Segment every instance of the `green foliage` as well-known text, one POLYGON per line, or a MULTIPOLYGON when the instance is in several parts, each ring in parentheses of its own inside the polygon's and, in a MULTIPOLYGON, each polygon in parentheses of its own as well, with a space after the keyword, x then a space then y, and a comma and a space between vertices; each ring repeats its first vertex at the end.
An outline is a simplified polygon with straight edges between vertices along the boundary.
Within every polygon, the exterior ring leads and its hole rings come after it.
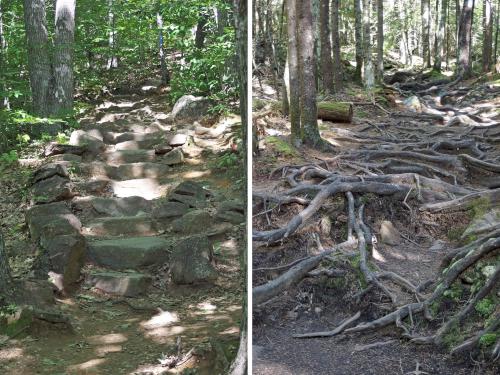
POLYGON ((471 202, 470 210, 469 208, 469 214, 472 219, 475 219, 480 218, 486 214, 486 213, 491 206, 491 204, 488 198, 478 198, 471 202))
POLYGON ((449 330, 443 337, 443 341, 445 345, 449 348, 451 348, 463 341, 463 336, 457 323, 455 322, 454 321, 449 330))
POLYGON ((453 283, 449 289, 445 290, 443 294, 444 296, 449 298, 454 301, 457 302, 459 301, 463 294, 463 288, 460 282, 456 281, 458 282, 453 283))
POLYGON ((15 304, 7 304, 9 305, 1 306, 0 309, 0 317, 5 316, 11 315, 15 313, 18 309, 18 306, 15 304))
POLYGON ((463 232, 463 229, 461 228, 450 228, 447 233, 447 236, 449 240, 454 241, 459 241, 463 232))
POLYGON ((2 164, 5 166, 9 166, 18 161, 18 155, 16 150, 11 150, 10 152, 4 153, 0 155, 0 164, 2 164))
POLYGON ((224 169, 222 170, 229 169, 239 167, 241 163, 240 164, 240 159, 239 155, 231 151, 227 151, 227 152, 222 153, 217 159, 214 166, 217 169, 224 169))
POLYGON ((493 345, 496 343, 498 335, 495 333, 488 333, 481 336, 479 342, 482 347, 488 347, 493 345))
POLYGON ((486 317, 490 316, 493 312, 494 311, 496 306, 492 299, 486 298, 484 298, 477 303, 475 307, 476 310, 481 316, 486 317))

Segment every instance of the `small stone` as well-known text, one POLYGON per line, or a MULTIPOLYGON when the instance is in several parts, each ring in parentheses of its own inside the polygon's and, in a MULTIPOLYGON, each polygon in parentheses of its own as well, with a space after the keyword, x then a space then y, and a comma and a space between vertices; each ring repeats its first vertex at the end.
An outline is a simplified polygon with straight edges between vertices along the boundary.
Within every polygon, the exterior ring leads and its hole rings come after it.
POLYGON ((179 148, 177 148, 173 150, 164 155, 162 161, 167 165, 173 165, 180 164, 184 162, 184 156, 182 150, 179 148))
POLYGON ((384 243, 392 246, 397 245, 401 243, 401 236, 397 229, 394 226, 391 221, 383 221, 381 224, 380 229, 381 241, 384 243))
POLYGON ((134 297, 145 293, 152 281, 151 276, 144 274, 133 272, 100 271, 93 271, 86 277, 86 284, 109 294, 130 297, 134 297))

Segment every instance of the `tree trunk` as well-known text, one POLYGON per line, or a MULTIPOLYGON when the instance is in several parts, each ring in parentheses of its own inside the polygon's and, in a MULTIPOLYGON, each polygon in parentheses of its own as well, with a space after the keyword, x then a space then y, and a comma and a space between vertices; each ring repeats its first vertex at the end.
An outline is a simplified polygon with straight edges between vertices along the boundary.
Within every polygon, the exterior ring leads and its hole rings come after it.
POLYGON ((422 32, 422 55, 425 67, 431 67, 430 54, 430 0, 422 0, 421 3, 422 32))
POLYGON ((340 0, 333 0, 332 7, 332 36, 333 58, 333 70, 335 87, 335 91, 338 92, 342 91, 342 78, 343 80, 342 65, 340 51, 340 43, 339 26, 339 14, 340 0))
POLYGON ((322 141, 319 131, 317 119, 316 91, 315 78, 314 38, 312 10, 311 0, 303 0, 296 3, 297 25, 296 36, 298 41, 299 61, 299 73, 301 85, 301 95, 300 99, 301 119, 304 143, 313 146, 318 146, 322 141))
POLYGON ((170 79, 166 61, 165 50, 164 46, 163 25, 163 20, 162 16, 160 12, 158 12, 157 15, 158 38, 159 44, 160 69, 161 71, 161 80, 163 85, 167 85, 169 83, 170 79))
POLYGON ((493 12, 496 16, 496 22, 495 41, 494 54, 495 66, 494 70, 496 73, 500 73, 500 56, 498 53, 498 38, 499 34, 500 16, 500 0, 498 0, 494 12, 493 12))
POLYGON ((74 42, 75 20, 75 8, 76 4, 75 0, 57 0, 56 5, 55 19, 54 56, 54 80, 55 84, 54 91, 54 100, 52 113, 60 117, 71 114, 73 109, 74 82, 73 71, 73 58, 74 42))
POLYGON ((443 53, 443 44, 444 38, 447 19, 448 0, 440 0, 440 14, 439 27, 436 34, 435 58, 434 65, 434 70, 440 72, 442 63, 443 53))
POLYGON ((364 67, 363 76, 363 82, 366 88, 372 88, 374 85, 374 76, 372 60, 371 49, 371 23, 370 18, 371 4, 371 0, 364 0, 363 7, 363 35, 364 59, 363 63, 364 67))
POLYGON ((196 30, 195 39, 195 47, 199 50, 203 49, 205 44, 206 31, 205 28, 208 22, 208 16, 202 9, 200 12, 196 30))
POLYGON ((107 66, 108 70, 118 67, 118 59, 116 55, 116 32, 115 27, 114 4, 114 0, 108 0, 108 21, 109 33, 108 37, 109 55, 107 66))
POLYGON ((473 0, 464 0, 463 7, 461 12, 459 24, 458 44, 457 59, 458 57, 457 66, 457 75, 463 79, 467 78, 470 74, 471 69, 470 58, 470 48, 471 34, 472 22, 473 0))
POLYGON ((348 123, 352 122, 353 112, 353 107, 351 103, 339 102, 332 102, 320 102, 317 104, 318 110, 318 118, 329 121, 336 122, 346 122, 348 123))
MULTIPOLYGON (((7 47, 6 39, 4 34, 3 19, 4 11, 3 4, 2 0, 0 0, 0 72, 4 72, 7 65, 6 53, 7 47)), ((3 91, 5 96, 3 97, 0 96, 0 109, 10 109, 9 98, 7 92, 7 87, 5 82, 2 82, 1 85, 0 90, 3 91)))
POLYGON ((383 0, 377 0, 377 70, 377 74, 376 74, 378 82, 383 82, 384 66, 384 61, 383 57, 384 53, 384 26, 383 21, 384 23, 383 6, 383 0))
POLYGON ((492 8, 492 0, 483 0, 483 38, 482 61, 482 66, 483 72, 488 72, 491 68, 492 44, 493 31, 492 8))
POLYGON ((326 94, 333 93, 333 64, 330 37, 330 30, 329 23, 330 19, 329 4, 330 0, 320 0, 320 10, 319 14, 320 22, 320 38, 321 46, 320 50, 321 62, 321 72, 323 88, 326 94))
POLYGON ((31 91, 33 103, 33 113, 39 116, 46 116, 50 113, 51 103, 51 74, 50 47, 47 30, 45 6, 45 0, 24 0, 24 15, 27 43, 28 63, 31 91))
POLYGON ((288 81, 289 91, 289 114, 291 125, 291 138, 292 144, 296 146, 300 144, 302 138, 301 131, 300 106, 300 81, 298 55, 298 44, 296 36, 297 24, 296 9, 297 11, 296 0, 286 0, 287 4, 287 28, 288 40, 287 44, 288 52, 288 73, 289 77, 288 81))
POLYGON ((362 37, 363 39, 362 24, 362 0, 354 0, 355 14, 355 43, 356 53, 355 51, 356 59, 356 64, 355 79, 361 81, 362 74, 363 54, 363 42, 362 37))
POLYGON ((11 276, 10 269, 6 252, 2 233, 0 231, 0 305, 1 303, 2 297, 7 295, 10 291, 11 281, 11 276))

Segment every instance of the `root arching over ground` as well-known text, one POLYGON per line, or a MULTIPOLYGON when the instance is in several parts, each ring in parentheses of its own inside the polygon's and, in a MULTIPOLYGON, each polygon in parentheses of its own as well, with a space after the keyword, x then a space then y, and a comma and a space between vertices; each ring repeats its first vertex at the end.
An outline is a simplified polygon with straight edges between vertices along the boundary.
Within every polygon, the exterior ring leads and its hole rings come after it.
MULTIPOLYGON (((253 298, 257 331, 268 332, 264 327, 273 308, 286 310, 284 319, 300 322, 286 334, 295 340, 340 336, 339 340, 354 340, 389 335, 393 339, 354 346, 353 352, 380 350, 395 344, 417 347, 433 345, 450 358, 470 361, 491 370, 498 363, 500 314, 498 309, 500 240, 499 200, 500 192, 498 135, 500 130, 499 118, 485 116, 491 87, 486 84, 472 85, 466 93, 486 93, 482 102, 477 95, 464 103, 466 92, 443 85, 449 105, 436 105, 437 100, 421 95, 422 111, 409 114, 403 107, 382 111, 374 106, 375 116, 356 116, 353 124, 320 123, 321 135, 335 146, 336 152, 327 154, 305 149, 301 157, 276 161, 277 152, 269 143, 255 164, 263 163, 254 190, 254 281, 253 298), (343 313, 344 319, 331 323, 330 309, 343 313), (422 261, 403 262, 413 257, 422 261), (266 166, 266 158, 273 160, 266 166)), ((267 128, 277 128, 285 137, 286 129, 281 122, 267 115, 267 128)), ((400 90, 400 95, 411 95, 400 90)))

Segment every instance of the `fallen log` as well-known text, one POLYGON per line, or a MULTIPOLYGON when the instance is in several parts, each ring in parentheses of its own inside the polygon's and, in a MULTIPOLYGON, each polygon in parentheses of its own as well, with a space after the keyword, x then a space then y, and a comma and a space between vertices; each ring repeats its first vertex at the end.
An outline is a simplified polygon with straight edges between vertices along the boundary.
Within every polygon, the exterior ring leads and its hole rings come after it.
POLYGON ((353 107, 352 103, 346 102, 335 102, 329 101, 327 102, 321 102, 317 103, 318 114, 318 118, 329 121, 336 122, 345 122, 349 123, 352 122, 353 114, 353 107))

